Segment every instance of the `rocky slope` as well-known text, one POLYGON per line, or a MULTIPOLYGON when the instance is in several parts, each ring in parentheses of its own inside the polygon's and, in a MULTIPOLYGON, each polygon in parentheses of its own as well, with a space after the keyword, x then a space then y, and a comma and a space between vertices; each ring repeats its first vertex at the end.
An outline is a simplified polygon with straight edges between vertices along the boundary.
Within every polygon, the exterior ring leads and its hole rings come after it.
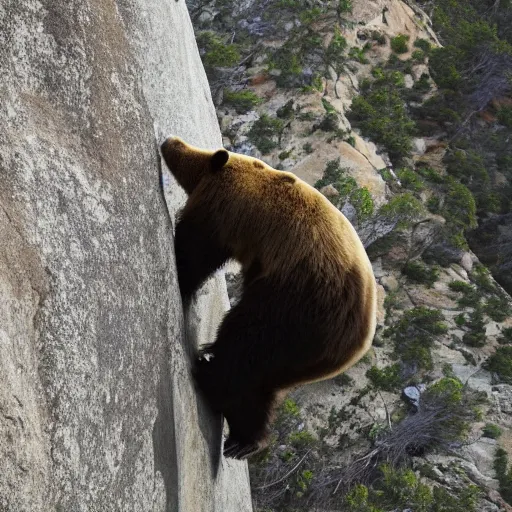
POLYGON ((186 6, 181 2, 151 2, 132 0, 125 2, 54 1, 1 3, 0 15, 0 239, 0 510, 5 511, 225 511, 251 511, 247 465, 220 460, 220 424, 197 398, 188 374, 188 356, 194 343, 209 341, 228 303, 223 277, 211 281, 190 314, 187 340, 174 265, 172 227, 175 212, 185 198, 174 183, 167 180, 168 212, 160 185, 158 144, 164 135, 177 134, 200 145, 214 147, 220 143, 220 134, 204 71, 199 58, 186 6))
MULTIPOLYGON (((440 94, 448 94, 431 76, 430 52, 441 45, 430 19, 420 7, 432 6, 397 0, 340 2, 248 1, 234 9, 227 1, 203 2, 190 0, 189 4, 203 60, 206 66, 226 147, 262 158, 276 168, 290 170, 317 187, 347 215, 356 226, 372 260, 380 291, 379 328, 372 353, 342 378, 301 388, 281 412, 271 453, 252 463, 253 493, 260 510, 283 510, 290 505, 302 510, 371 510, 333 499, 351 463, 366 453, 378 453, 414 415, 400 393, 406 385, 413 386, 413 394, 425 393, 426 408, 444 386, 463 386, 455 401, 473 411, 456 439, 418 448, 406 461, 431 488, 448 490, 449 496, 438 501, 448 503, 453 496, 464 510, 509 510, 506 477, 496 472, 497 446, 511 454, 512 426, 510 414, 511 381, 496 361, 504 361, 512 335, 512 305, 509 293, 509 214, 493 214, 484 222, 482 204, 489 200, 473 190, 475 180, 467 182, 452 169, 464 165, 450 139, 457 128, 454 117, 441 123, 432 111, 440 94), (461 495, 473 486, 478 489, 476 501, 461 495), (498 283, 480 263, 491 266, 498 283), (324 468, 338 467, 337 478, 324 468), (466 237, 478 255, 468 249, 466 237)), ((473 129, 502 136, 505 129, 490 106, 484 108, 473 129)), ((493 168, 492 180, 506 178, 493 168)), ((229 278, 236 296, 236 274, 229 278)), ((371 459, 373 463, 389 461, 389 457, 371 459)), ((449 505, 434 510, 457 510, 449 505)))

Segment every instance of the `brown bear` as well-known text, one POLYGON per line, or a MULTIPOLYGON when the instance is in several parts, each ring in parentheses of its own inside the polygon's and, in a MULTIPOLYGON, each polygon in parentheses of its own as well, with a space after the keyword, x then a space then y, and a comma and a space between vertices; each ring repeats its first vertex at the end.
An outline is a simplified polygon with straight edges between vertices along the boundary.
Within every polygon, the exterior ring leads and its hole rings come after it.
POLYGON ((178 279, 184 305, 189 303, 194 293, 209 276, 229 259, 234 258, 242 265, 243 289, 241 300, 228 312, 218 330, 216 340, 199 354, 194 363, 193 373, 199 389, 214 410, 223 414, 229 425, 229 437, 224 446, 224 456, 242 459, 267 446, 269 424, 278 401, 292 388, 300 384, 329 378, 345 370, 361 358, 371 345, 376 323, 376 286, 372 268, 361 241, 349 221, 319 192, 291 173, 276 170, 257 159, 225 150, 209 151, 193 147, 175 136, 162 143, 161 150, 167 166, 189 197, 176 225, 175 244, 178 279))

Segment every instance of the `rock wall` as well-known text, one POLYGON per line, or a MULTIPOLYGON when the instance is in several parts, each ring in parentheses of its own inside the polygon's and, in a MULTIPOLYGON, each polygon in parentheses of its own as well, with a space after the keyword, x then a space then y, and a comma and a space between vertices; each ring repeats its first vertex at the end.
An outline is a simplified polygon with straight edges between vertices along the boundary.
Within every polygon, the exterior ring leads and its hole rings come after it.
POLYGON ((165 198, 160 185, 158 144, 164 136, 173 133, 199 145, 214 147, 220 144, 220 132, 184 2, 172 0, 40 0, 7 1, 0 5, 0 259, 0 511, 251 511, 250 495, 246 464, 225 461, 220 455, 221 424, 196 397, 188 374, 188 357, 193 344, 210 339, 228 303, 222 275, 208 283, 188 316, 188 330, 184 325, 174 265, 172 227, 174 215, 185 196, 168 178, 165 198))

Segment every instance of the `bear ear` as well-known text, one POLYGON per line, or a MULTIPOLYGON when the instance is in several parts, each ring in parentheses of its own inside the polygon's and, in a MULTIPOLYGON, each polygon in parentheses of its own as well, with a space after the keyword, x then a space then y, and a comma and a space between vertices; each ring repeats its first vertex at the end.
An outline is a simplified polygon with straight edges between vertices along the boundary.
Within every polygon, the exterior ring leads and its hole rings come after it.
POLYGON ((227 162, 229 158, 229 153, 228 151, 224 149, 220 149, 214 153, 211 159, 211 164, 213 172, 214 171, 218 171, 222 169, 222 168, 227 162))

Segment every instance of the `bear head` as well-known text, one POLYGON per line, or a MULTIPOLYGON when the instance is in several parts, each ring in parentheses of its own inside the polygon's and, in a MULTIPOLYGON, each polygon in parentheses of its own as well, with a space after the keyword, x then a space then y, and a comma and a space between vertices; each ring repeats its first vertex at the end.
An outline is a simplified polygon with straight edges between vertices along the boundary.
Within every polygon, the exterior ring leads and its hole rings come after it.
POLYGON ((164 159, 168 167, 178 182, 190 196, 191 194, 204 176, 208 173, 220 171, 228 161, 230 156, 229 152, 225 149, 211 150, 204 150, 188 144, 178 137, 170 137, 164 141, 160 148, 164 159))

